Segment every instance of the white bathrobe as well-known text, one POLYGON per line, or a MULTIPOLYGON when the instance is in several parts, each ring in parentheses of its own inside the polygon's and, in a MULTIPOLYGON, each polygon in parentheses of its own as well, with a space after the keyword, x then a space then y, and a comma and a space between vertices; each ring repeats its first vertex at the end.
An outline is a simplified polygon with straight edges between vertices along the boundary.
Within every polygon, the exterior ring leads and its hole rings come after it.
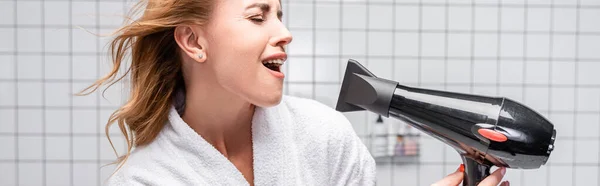
MULTIPOLYGON (((321 186, 348 185, 375 185, 375 162, 367 149, 356 134, 348 120, 340 113, 331 108, 313 100, 288 96, 284 96, 281 103, 277 106, 266 108, 256 108, 252 123, 254 185, 259 186, 271 186, 278 185, 287 186, 298 185, 321 186)), ((230 186, 249 185, 241 173, 232 163, 184 122, 174 107, 170 111, 168 122, 154 141, 146 146, 137 147, 122 168, 113 176, 106 181, 107 185, 156 185, 167 186, 190 185, 225 185, 230 186)))

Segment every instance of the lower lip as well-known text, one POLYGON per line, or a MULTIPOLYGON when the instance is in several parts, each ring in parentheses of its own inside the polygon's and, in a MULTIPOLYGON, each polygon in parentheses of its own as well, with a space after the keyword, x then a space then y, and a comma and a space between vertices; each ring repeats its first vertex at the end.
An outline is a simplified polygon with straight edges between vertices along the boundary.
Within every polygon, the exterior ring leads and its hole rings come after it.
MULTIPOLYGON (((271 74, 277 78, 283 79, 285 76, 282 72, 274 71, 270 69, 265 67, 271 74)), ((281 66, 280 69, 281 71, 281 66)))

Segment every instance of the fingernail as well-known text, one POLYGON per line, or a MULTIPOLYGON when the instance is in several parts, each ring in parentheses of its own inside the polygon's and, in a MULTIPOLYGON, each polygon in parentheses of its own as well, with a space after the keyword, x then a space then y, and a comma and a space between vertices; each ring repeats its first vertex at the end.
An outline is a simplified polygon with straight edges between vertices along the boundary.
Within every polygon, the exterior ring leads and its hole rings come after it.
POLYGON ((504 167, 502 167, 501 170, 501 174, 504 176, 506 172, 506 168, 504 167))
POLYGON ((510 186, 510 182, 508 181, 506 181, 506 186, 510 186))
POLYGON ((459 171, 462 172, 464 172, 464 164, 461 164, 459 167, 459 171))

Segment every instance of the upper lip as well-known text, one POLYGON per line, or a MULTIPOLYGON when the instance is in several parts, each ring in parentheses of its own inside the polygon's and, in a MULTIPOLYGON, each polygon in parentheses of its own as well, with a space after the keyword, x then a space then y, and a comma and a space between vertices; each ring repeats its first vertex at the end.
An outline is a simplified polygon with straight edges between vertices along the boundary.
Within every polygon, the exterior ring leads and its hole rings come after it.
POLYGON ((286 61, 287 57, 287 54, 282 52, 278 52, 280 53, 276 53, 269 56, 262 61, 267 61, 279 59, 282 59, 282 61, 286 61))

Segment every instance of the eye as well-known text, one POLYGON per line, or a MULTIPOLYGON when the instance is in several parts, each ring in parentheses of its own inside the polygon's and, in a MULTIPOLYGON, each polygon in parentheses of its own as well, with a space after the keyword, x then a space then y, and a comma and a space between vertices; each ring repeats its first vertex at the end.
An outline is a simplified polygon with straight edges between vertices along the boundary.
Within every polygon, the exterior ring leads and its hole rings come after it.
POLYGON ((263 17, 261 16, 263 15, 259 15, 251 17, 250 16, 250 20, 251 20, 255 22, 261 23, 265 21, 263 17))

